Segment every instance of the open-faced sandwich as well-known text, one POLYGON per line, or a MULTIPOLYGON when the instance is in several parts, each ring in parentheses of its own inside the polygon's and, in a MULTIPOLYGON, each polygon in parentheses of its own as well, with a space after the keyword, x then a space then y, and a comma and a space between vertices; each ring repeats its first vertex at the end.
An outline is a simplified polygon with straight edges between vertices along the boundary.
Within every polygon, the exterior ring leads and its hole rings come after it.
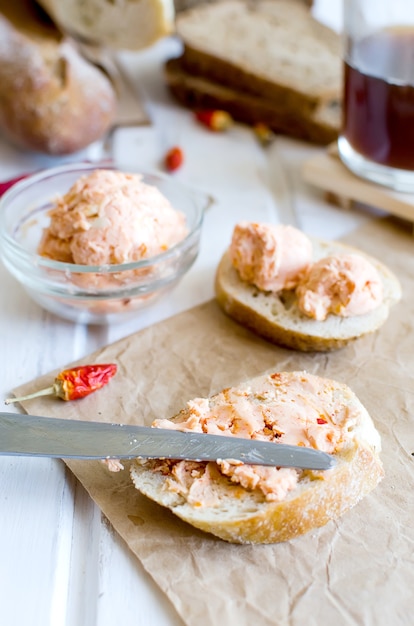
POLYGON ((230 317, 271 342, 290 348, 305 351, 326 351, 342 347, 354 340, 379 329, 388 317, 390 307, 402 297, 398 279, 384 264, 363 252, 336 241, 312 239, 292 226, 247 222, 241 222, 235 226, 230 246, 223 256, 216 272, 215 286, 217 302, 230 317))
POLYGON ((304 470, 243 464, 230 459, 222 459, 215 462, 203 462, 156 459, 149 460, 137 459, 132 463, 131 476, 137 489, 187 522, 224 540, 235 543, 269 543, 285 541, 321 526, 343 514, 374 488, 384 475, 379 455, 381 444, 379 435, 367 411, 347 385, 301 371, 268 373, 226 389, 208 398, 195 398, 172 420, 160 419, 152 423, 155 427, 264 440, 279 445, 288 444, 313 448, 332 454, 336 460, 335 467, 326 471, 304 470))

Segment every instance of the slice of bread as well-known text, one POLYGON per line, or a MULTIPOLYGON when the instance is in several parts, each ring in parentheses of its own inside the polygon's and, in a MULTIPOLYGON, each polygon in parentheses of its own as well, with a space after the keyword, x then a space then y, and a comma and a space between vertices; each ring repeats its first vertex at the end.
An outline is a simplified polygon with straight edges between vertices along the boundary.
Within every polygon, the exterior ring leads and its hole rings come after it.
POLYGON ((338 100, 324 102, 313 111, 304 115, 300 113, 293 113, 276 102, 247 93, 235 90, 202 77, 193 75, 187 72, 183 64, 183 58, 169 59, 164 66, 165 81, 174 97, 183 105, 194 110, 211 109, 226 110, 236 121, 251 125, 264 124, 274 132, 322 145, 327 145, 336 139, 339 131, 341 114, 341 106, 338 100))
MULTIPOLYGON (((222 428, 223 405, 234 417, 233 423, 249 420, 249 411, 256 416, 261 414, 267 425, 273 421, 277 433, 278 411, 285 411, 286 392, 290 387, 293 395, 288 401, 293 421, 305 409, 307 429, 311 421, 316 442, 327 424, 319 415, 324 415, 329 422, 339 425, 341 434, 333 453, 337 462, 334 468, 325 472, 321 471, 288 469, 289 473, 294 475, 295 481, 289 490, 271 500, 257 485, 245 486, 231 479, 222 470, 220 463, 192 463, 187 472, 185 486, 174 478, 174 462, 168 467, 162 460, 134 461, 130 472, 135 487, 152 500, 169 509, 183 520, 204 531, 211 533, 224 540, 235 543, 271 543, 289 540, 336 519, 352 507, 375 487, 384 475, 379 455, 381 444, 379 435, 369 414, 357 397, 346 385, 303 372, 284 372, 266 374, 224 390, 208 399, 211 414, 208 426, 210 433, 216 419, 222 428)), ((195 414, 190 402, 186 408, 172 422, 185 422, 195 414)), ((287 469, 269 468, 274 476, 287 469)), ((281 444, 278 435, 274 436, 275 445, 283 445, 283 434, 281 444)), ((183 476, 181 468, 176 475, 183 476)))
POLYGON ((216 3, 201 5, 179 14, 176 20, 176 31, 184 44, 183 62, 188 73, 198 75, 217 83, 276 102, 287 110, 297 111, 303 115, 314 110, 323 102, 339 99, 342 89, 342 67, 340 53, 340 39, 336 33, 313 18, 304 3, 294 0, 223 0, 216 3))
POLYGON ((301 313, 298 308, 295 291, 265 292, 242 280, 231 262, 229 251, 225 252, 218 266, 215 279, 215 288, 217 301, 226 314, 270 342, 289 348, 302 351, 328 351, 343 347, 350 342, 379 329, 386 320, 391 306, 401 298, 401 288, 398 279, 384 264, 360 251, 340 242, 312 239, 314 261, 330 255, 346 253, 361 254, 370 261, 378 271, 383 283, 383 302, 370 313, 348 317, 342 317, 331 314, 323 321, 317 321, 301 313))

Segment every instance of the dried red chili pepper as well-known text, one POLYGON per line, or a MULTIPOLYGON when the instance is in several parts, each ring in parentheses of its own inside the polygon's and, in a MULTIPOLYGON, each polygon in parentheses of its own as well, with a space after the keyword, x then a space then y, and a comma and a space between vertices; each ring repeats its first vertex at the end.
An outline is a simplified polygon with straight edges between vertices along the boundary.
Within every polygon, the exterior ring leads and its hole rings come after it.
POLYGON ((201 123, 211 130, 216 131, 223 131, 230 127, 233 122, 231 115, 227 111, 219 110, 202 110, 195 113, 196 119, 201 123))
POLYGON ((317 418, 317 423, 321 425, 323 424, 327 424, 328 423, 326 419, 322 418, 317 418))
POLYGON ((22 397, 10 398, 5 401, 6 404, 23 401, 45 395, 52 395, 66 401, 76 400, 84 397, 98 390, 107 384, 117 371, 117 364, 97 364, 80 366, 63 371, 58 374, 52 386, 22 397))
POLYGON ((168 171, 174 171, 178 169, 183 164, 184 160, 184 154, 181 148, 177 146, 175 146, 168 151, 165 156, 165 166, 168 171))

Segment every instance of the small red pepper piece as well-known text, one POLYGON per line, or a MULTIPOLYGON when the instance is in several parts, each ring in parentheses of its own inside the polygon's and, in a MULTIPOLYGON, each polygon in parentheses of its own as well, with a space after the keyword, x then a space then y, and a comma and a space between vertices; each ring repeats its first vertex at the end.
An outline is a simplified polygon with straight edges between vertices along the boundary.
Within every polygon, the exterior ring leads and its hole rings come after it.
POLYGON ((181 148, 177 146, 175 146, 166 153, 165 158, 165 166, 168 171, 174 171, 178 169, 183 164, 184 160, 184 154, 181 148))
POLYGON ((28 395, 16 398, 10 398, 5 401, 6 404, 23 401, 37 397, 47 395, 52 395, 66 401, 76 400, 84 397, 102 388, 117 372, 117 364, 97 364, 80 366, 60 372, 55 379, 54 384, 51 386, 28 395))
POLYGON ((201 110, 195 113, 195 115, 197 120, 208 128, 213 131, 224 131, 232 125, 233 121, 232 117, 227 111, 219 110, 201 110))
POLYGON ((322 418, 317 418, 317 423, 321 425, 324 424, 328 423, 326 419, 322 418))

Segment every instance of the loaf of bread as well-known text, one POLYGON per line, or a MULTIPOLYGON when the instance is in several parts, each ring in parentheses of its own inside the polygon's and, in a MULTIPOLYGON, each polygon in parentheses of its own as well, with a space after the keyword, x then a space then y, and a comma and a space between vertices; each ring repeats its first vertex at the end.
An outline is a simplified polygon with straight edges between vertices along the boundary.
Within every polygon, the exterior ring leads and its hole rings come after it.
POLYGON ((311 239, 312 247, 313 261, 334 255, 342 255, 355 254, 364 258, 375 268, 382 283, 382 300, 374 309, 365 313, 346 317, 330 313, 325 320, 315 319, 306 315, 299 309, 296 289, 284 289, 277 291, 259 289, 256 285, 241 278, 232 261, 229 249, 225 252, 218 266, 215 279, 215 290, 218 303, 226 314, 239 323, 271 342, 289 348, 302 351, 328 351, 341 348, 353 341, 379 329, 388 317, 390 309, 401 297, 401 287, 396 275, 381 262, 360 251, 340 242, 311 239))
POLYGON ((54 155, 68 154, 80 150, 103 136, 113 123, 116 112, 116 93, 109 78, 99 69, 84 59, 79 53, 74 43, 63 35, 51 22, 45 21, 36 10, 35 5, 28 0, 12 3, 0 0, 0 133, 23 148, 54 155))
POLYGON ((176 30, 184 45, 182 64, 188 74, 199 76, 226 87, 271 101, 290 113, 296 112, 302 117, 313 112, 323 104, 340 100, 342 89, 342 68, 340 52, 340 38, 336 33, 313 18, 304 3, 297 0, 222 0, 214 3, 197 6, 177 15, 176 30))
POLYGON ((139 50, 150 46, 160 38, 172 32, 174 27, 174 5, 173 0, 129 0, 113 1, 91 0, 38 0, 45 10, 62 30, 85 41, 114 49, 122 49, 139 50))
POLYGON ((186 70, 182 59, 171 59, 166 62, 164 69, 165 82, 178 102, 194 111, 206 109, 227 111, 234 120, 252 126, 263 124, 275 133, 285 135, 317 144, 326 145, 332 142, 337 138, 340 126, 341 112, 341 106, 339 100, 324 101, 310 113, 304 114, 287 109, 283 103, 233 89, 203 77, 192 74, 186 70))
POLYGON ((145 461, 138 459, 132 464, 131 475, 135 487, 148 497, 167 508, 184 521, 229 542, 238 543, 271 543, 289 540, 338 518, 377 486, 384 473, 379 455, 381 444, 379 435, 369 414, 357 397, 346 385, 304 372, 277 372, 263 375, 222 391, 207 399, 195 399, 172 420, 156 420, 154 426, 269 440, 278 445, 289 444, 310 446, 333 454, 336 461, 335 468, 325 471, 304 470, 245 465, 223 460, 207 463, 183 461, 149 460, 145 461))

